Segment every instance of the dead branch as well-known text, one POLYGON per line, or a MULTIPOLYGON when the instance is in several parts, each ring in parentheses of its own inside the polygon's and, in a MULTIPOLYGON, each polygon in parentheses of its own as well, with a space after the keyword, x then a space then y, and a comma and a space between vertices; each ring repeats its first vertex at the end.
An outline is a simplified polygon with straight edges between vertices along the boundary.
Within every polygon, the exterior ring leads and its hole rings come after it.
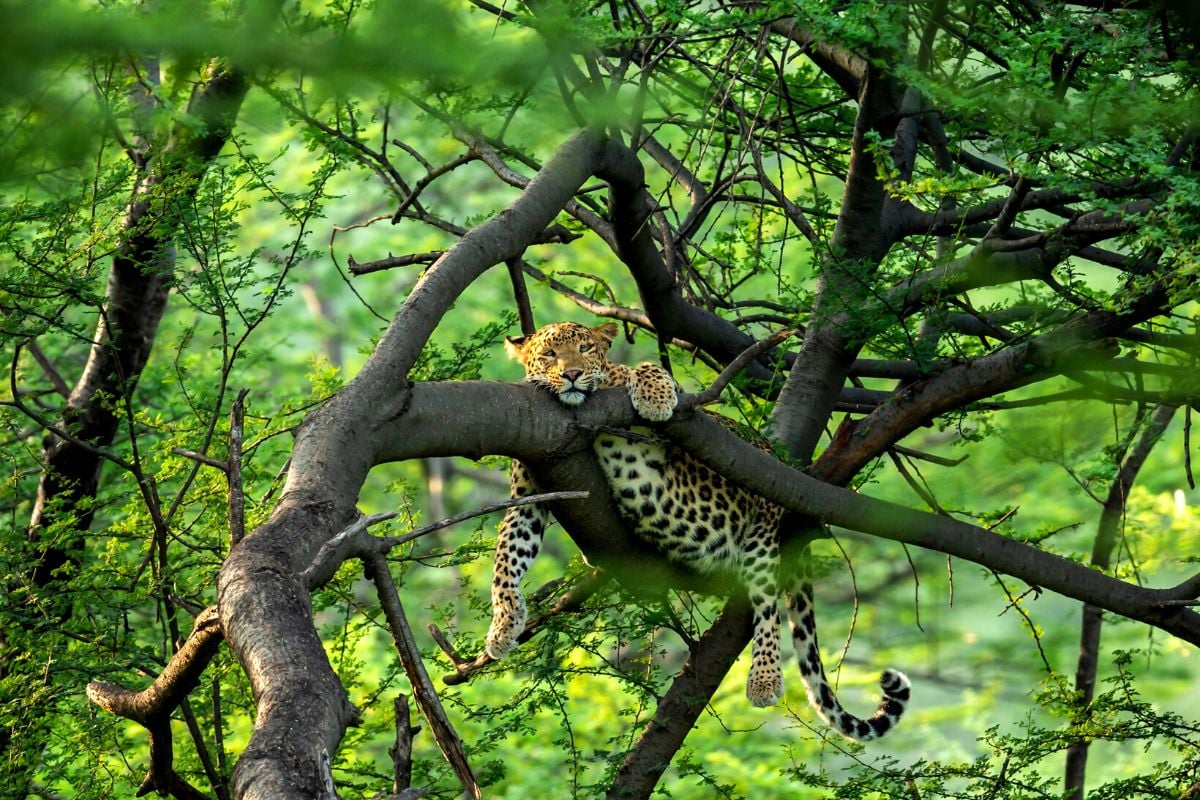
POLYGON ((385 258, 363 263, 357 262, 352 254, 347 256, 347 263, 350 273, 354 275, 363 275, 396 267, 409 266, 416 264, 431 264, 444 255, 445 251, 428 251, 430 252, 408 254, 401 256, 389 256, 385 258))
MULTIPOLYGON (((393 224, 398 223, 407 209, 417 202, 421 193, 436 180, 444 175, 478 159, 478 155, 472 152, 468 152, 455 158, 436 168, 426 164, 427 174, 416 182, 409 193, 403 199, 400 205, 393 214, 391 220, 393 224)), ((399 140, 393 140, 394 144, 403 147, 411 154, 417 156, 416 151, 408 147, 399 140)))
POLYGON ((430 726, 431 733, 468 795, 474 798, 482 798, 482 793, 464 753, 461 741, 448 719, 422 661, 384 555, 376 553, 365 559, 368 576, 374 583, 398 652, 420 708, 430 726))
POLYGON ((170 452, 197 462, 220 470, 228 474, 229 467, 228 462, 191 450, 179 447, 172 447, 170 452))
POLYGON ((462 512, 406 534, 396 537, 379 538, 377 547, 385 551, 436 531, 470 519, 515 507, 532 504, 585 499, 589 497, 589 491, 570 490, 564 491, 540 493, 493 503, 462 512))
POLYGON ((44 353, 35 341, 31 339, 26 343, 26 348, 34 358, 50 381, 56 393, 66 399, 70 398, 71 390, 52 362, 44 353))
POLYGON ((243 539, 245 534, 245 502, 242 472, 242 454, 244 431, 245 399, 248 393, 248 389, 242 389, 236 396, 231 409, 227 469, 229 524, 231 539, 231 546, 235 545, 243 539))
POLYGON ((411 798, 421 797, 428 793, 427 789, 411 789, 412 755, 413 738, 421 731, 420 726, 411 726, 408 696, 399 693, 394 701, 396 737, 393 745, 388 751, 393 761, 394 780, 392 790, 394 795, 401 796, 407 792, 411 798))
POLYGON ((375 552, 371 538, 362 536, 370 526, 392 519, 396 516, 396 512, 383 512, 371 515, 362 515, 323 544, 311 563, 301 574, 301 581, 311 591, 327 583, 345 560, 353 556, 363 557, 375 552))

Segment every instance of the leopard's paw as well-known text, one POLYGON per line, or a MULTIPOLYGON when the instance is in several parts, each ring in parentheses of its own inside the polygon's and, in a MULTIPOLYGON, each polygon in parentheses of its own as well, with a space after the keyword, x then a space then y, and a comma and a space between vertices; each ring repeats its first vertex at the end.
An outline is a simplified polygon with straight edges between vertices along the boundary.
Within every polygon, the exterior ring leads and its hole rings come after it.
POLYGON ((524 631, 527 612, 524 599, 519 593, 493 598, 493 619, 486 638, 485 651, 493 660, 500 660, 517 646, 519 637, 524 631))
POLYGON ((629 396, 636 412, 641 416, 652 421, 664 421, 670 419, 678 403, 676 384, 669 374, 661 367, 649 362, 643 362, 634 369, 628 385, 629 396))
POLYGON ((752 665, 748 678, 746 693, 751 704, 757 707, 774 706, 783 696, 784 691, 782 673, 777 663, 774 667, 757 668, 752 665))

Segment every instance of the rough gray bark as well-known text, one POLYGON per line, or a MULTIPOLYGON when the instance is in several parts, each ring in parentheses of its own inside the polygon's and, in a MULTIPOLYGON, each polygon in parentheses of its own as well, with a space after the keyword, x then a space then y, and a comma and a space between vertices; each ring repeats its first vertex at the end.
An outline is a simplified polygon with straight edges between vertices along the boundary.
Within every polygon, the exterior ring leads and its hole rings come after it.
MULTIPOLYGON (((1193 579, 1167 589, 1144 588, 1110 577, 1088 567, 965 522, 901 506, 817 480, 780 462, 732 433, 705 414, 684 414, 660 426, 663 432, 730 479, 788 509, 850 529, 960 557, 1052 591, 1160 628, 1190 642, 1200 644, 1200 614, 1180 603, 1197 597, 1200 580, 1193 579)), ((389 430, 379 432, 388 439, 379 452, 391 461, 424 455, 451 455, 453 448, 466 443, 537 463, 555 460, 557 454, 578 446, 580 435, 598 425, 623 426, 636 420, 625 396, 620 390, 599 392, 575 412, 555 404, 541 405, 538 391, 530 387, 486 383, 414 384, 410 406, 389 430), (468 417, 457 417, 455 437, 442 436, 433 426, 444 417, 447 404, 468 401, 476 411, 468 417), (520 425, 535 406, 541 419, 534 425, 520 425)), ((564 526, 576 541, 604 540, 610 548, 614 538, 627 535, 622 531, 583 529, 589 520, 579 519, 579 526, 564 526)), ((547 492, 576 487, 546 485, 547 492)))
POLYGON ((847 310, 860 308, 868 303, 870 279, 892 242, 883 217, 887 204, 885 189, 868 146, 868 136, 873 130, 886 138, 896 129, 893 116, 895 86, 881 74, 868 67, 858 85, 858 108, 843 199, 829 252, 823 255, 815 305, 800 349, 772 412, 772 437, 785 447, 790 457, 802 463, 809 463, 863 341, 860 322, 851 323, 847 310))
POLYGON ((604 140, 593 132, 583 132, 564 143, 515 202, 490 221, 473 230, 442 256, 415 286, 361 371, 341 392, 307 418, 298 431, 286 484, 270 518, 231 551, 218 578, 218 604, 229 642, 254 687, 258 713, 250 743, 234 769, 233 790, 239 799, 318 795, 321 754, 333 753, 345 730, 357 718, 313 628, 307 588, 300 576, 324 543, 354 518, 356 497, 369 469, 381 460, 380 451, 388 439, 381 433, 398 418, 404 418, 412 396, 406 375, 437 324, 461 292, 490 267, 516 257, 542 232, 585 180, 595 173, 604 154, 604 140))

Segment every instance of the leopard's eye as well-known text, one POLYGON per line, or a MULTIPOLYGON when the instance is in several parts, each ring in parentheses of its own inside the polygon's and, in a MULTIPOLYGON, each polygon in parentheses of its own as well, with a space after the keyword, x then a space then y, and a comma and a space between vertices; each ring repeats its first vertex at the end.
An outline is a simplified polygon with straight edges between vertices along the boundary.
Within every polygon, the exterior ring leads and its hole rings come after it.
POLYGON ((547 349, 542 352, 540 357, 544 360, 550 360, 555 358, 557 353, 552 349, 547 349))
POLYGON ((594 349, 594 344, 590 343, 581 343, 579 347, 579 353, 585 353, 589 352, 594 349))

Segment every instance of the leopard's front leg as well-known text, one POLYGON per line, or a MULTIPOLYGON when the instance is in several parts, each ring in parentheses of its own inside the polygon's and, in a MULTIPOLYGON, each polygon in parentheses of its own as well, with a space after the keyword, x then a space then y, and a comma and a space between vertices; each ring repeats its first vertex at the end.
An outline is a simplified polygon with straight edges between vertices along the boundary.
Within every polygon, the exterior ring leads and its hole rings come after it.
MULTIPOLYGON (((498 660, 514 649, 525 626, 527 612, 525 600, 520 590, 520 583, 539 552, 549 513, 539 504, 509 508, 500 527, 493 568, 492 589, 493 618, 486 639, 485 650, 490 657, 498 660)), ((514 462, 511 474, 511 497, 516 498, 535 493, 536 486, 524 465, 514 462)))

